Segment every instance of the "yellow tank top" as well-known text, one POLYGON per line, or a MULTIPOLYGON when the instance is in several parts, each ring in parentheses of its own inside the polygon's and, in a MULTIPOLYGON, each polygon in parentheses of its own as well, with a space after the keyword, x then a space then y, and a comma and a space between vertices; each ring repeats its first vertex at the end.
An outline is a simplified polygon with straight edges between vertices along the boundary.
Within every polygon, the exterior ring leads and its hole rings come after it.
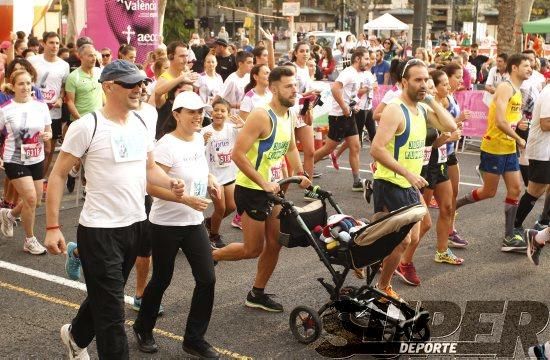
MULTIPOLYGON (((257 139, 251 148, 247 153, 246 156, 255 168, 266 181, 271 181, 271 168, 279 164, 288 150, 294 127, 293 115, 289 111, 282 117, 276 115, 268 104, 263 107, 268 114, 272 124, 270 134, 265 138, 257 139)), ((260 186, 254 182, 239 170, 236 177, 236 184, 250 189, 263 190, 260 186)))
MULTIPOLYGON (((395 103, 399 105, 404 115, 404 129, 400 134, 396 134, 392 140, 386 146, 387 151, 393 155, 394 159, 411 172, 415 174, 420 174, 423 164, 425 142, 427 129, 426 124, 427 111, 423 103, 418 103, 417 108, 418 112, 417 115, 412 114, 400 98, 395 98, 390 103, 395 103)), ((404 188, 408 188, 412 186, 404 177, 387 168, 381 164, 377 162, 377 168, 373 178, 387 181, 404 188)))
MULTIPOLYGON (((496 155, 504 155, 516 153, 516 141, 507 135, 499 129, 496 124, 496 105, 494 101, 492 101, 489 106, 488 117, 487 116, 488 125, 487 130, 482 140, 480 149, 485 152, 496 155)), ((521 112, 522 98, 521 91, 517 90, 508 80, 514 91, 514 93, 508 101, 505 113, 505 119, 511 126, 514 130, 522 116, 521 112)))

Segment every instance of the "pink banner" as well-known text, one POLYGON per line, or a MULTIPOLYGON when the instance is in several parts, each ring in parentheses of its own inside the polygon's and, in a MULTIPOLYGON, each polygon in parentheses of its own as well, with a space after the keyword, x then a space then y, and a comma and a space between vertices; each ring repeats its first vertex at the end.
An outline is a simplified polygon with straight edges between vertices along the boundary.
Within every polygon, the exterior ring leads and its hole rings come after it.
MULTIPOLYGON (((487 126, 487 117, 488 109, 482 100, 484 91, 480 90, 472 90, 470 91, 461 91, 454 94, 455 98, 459 104, 461 109, 468 109, 471 113, 471 117, 468 121, 464 123, 463 134, 465 136, 481 138, 485 133, 487 126)), ((378 85, 378 91, 374 91, 373 100, 373 109, 375 109, 381 101, 384 95, 393 86, 385 85, 378 85)))
POLYGON ((133 46, 137 49, 137 57, 136 62, 141 63, 145 60, 148 52, 152 51, 157 47, 159 30, 158 25, 158 0, 87 0, 87 24, 83 34, 92 38, 97 49, 107 47, 111 49, 115 58, 118 50, 121 44, 129 44, 133 46))

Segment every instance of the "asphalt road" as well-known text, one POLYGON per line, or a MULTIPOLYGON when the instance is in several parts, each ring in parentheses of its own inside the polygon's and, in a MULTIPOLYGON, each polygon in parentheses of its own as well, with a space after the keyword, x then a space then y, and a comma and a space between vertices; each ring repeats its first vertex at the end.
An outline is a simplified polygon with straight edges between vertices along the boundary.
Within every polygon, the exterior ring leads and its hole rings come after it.
MULTIPOLYGON (((548 274, 550 270, 550 258, 544 250, 538 267, 531 265, 524 254, 507 254, 499 251, 503 234, 504 187, 502 183, 496 197, 460 210, 456 221, 459 232, 471 242, 467 249, 455 251, 466 259, 462 266, 436 264, 433 260, 435 241, 433 229, 422 241, 415 257, 416 268, 423 283, 417 287, 408 286, 395 277, 393 282, 395 290, 409 302, 420 301, 429 310, 446 312, 446 316, 434 316, 432 330, 435 340, 468 344, 462 349, 470 354, 486 354, 494 349, 500 358, 524 358, 520 340, 514 352, 515 333, 538 333, 538 340, 528 336, 525 346, 550 339, 546 327, 548 316, 548 274), (530 321, 536 329, 526 330, 530 321), (479 312, 495 312, 480 316, 479 312)), ((326 340, 339 344, 334 336, 324 333, 320 341, 308 346, 300 345, 289 332, 288 315, 297 304, 318 308, 329 299, 325 291, 315 279, 329 275, 311 248, 283 249, 278 266, 268 286, 268 292, 276 294, 285 307, 284 313, 274 314, 246 308, 244 302, 256 270, 256 260, 221 263, 215 268, 217 277, 215 307, 207 336, 208 340, 229 358, 241 357, 295 359, 320 358, 317 345, 326 340)), ((23 232, 18 228, 13 239, 0 238, 0 358, 34 358, 47 359, 68 357, 58 335, 60 327, 71 320, 85 295, 81 282, 64 281, 64 256, 30 256, 22 251, 23 232)), ((187 357, 181 348, 181 339, 193 288, 193 280, 185 257, 180 253, 177 258, 174 278, 163 299, 166 314, 158 320, 155 336, 161 350, 152 356, 139 353, 129 325, 136 315, 129 305, 125 308, 131 358, 169 359, 187 357)), ((373 208, 351 190, 351 172, 345 168, 350 164, 342 158, 340 171, 333 170, 328 159, 317 164, 317 170, 324 174, 315 182, 334 192, 337 200, 347 213, 356 217, 370 216, 373 208)), ((464 194, 480 183, 474 169, 480 157, 472 148, 458 155, 463 175, 460 193, 464 194)), ((74 195, 66 197, 61 215, 66 239, 74 241, 80 207, 74 207, 74 195)), ((226 221, 221 230, 227 241, 241 241, 241 234, 226 221)), ((367 171, 370 158, 365 147, 360 157, 363 177, 371 177, 367 171)), ((37 237, 43 240, 45 220, 42 207, 37 218, 37 237)), ((525 223, 530 227, 543 207, 541 200, 525 223)), ((131 297, 134 293, 135 277, 132 272, 125 293, 131 297)), ((298 204, 304 204, 299 191, 294 188, 288 196, 298 204)), ((88 348, 92 358, 97 356, 94 342, 88 348)), ((360 281, 350 276, 349 284, 361 285, 360 281)), ((434 216, 438 210, 430 210, 434 216)))

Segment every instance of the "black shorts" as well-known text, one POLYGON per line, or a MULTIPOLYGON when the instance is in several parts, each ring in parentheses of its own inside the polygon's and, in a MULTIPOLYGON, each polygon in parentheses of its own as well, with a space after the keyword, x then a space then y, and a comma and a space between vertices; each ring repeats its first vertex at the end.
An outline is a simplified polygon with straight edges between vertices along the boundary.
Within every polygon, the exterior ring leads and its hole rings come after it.
POLYGON ((247 188, 236 184, 235 188, 234 197, 238 214, 241 215, 246 212, 248 216, 257 221, 265 221, 273 210, 274 204, 268 197, 266 191, 247 188))
POLYGON ((447 161, 447 165, 449 166, 453 166, 458 164, 458 160, 456 156, 456 151, 449 155, 448 154, 447 161))
POLYGON ((340 142, 346 138, 351 136, 358 135, 357 126, 353 114, 351 117, 339 116, 329 116, 329 125, 328 138, 336 142, 340 142))
POLYGON ((447 163, 435 163, 433 164, 429 164, 422 167, 421 175, 428 183, 427 188, 431 189, 431 190, 435 189, 436 185, 449 180, 448 173, 448 167, 447 163))
POLYGON ((373 183, 373 191, 374 213, 379 212, 392 211, 414 204, 420 204, 419 192, 412 187, 406 188, 401 187, 385 180, 375 179, 373 183))
POLYGON ((541 184, 550 184, 550 161, 529 160, 528 178, 530 182, 541 184))
POLYGON ((227 186, 231 185, 235 183, 235 180, 231 180, 233 181, 230 181, 226 183, 222 184, 222 186, 227 186))
POLYGON ((62 134, 62 119, 52 119, 51 127, 52 129, 52 139, 55 140, 61 138, 62 134))
POLYGON ((4 167, 6 175, 8 179, 12 180, 24 177, 31 176, 35 182, 44 178, 44 161, 40 162, 32 165, 24 165, 13 163, 4 163, 4 167))
MULTIPOLYGON (((151 256, 152 250, 151 224, 148 220, 140 223, 140 235, 138 239, 137 246, 137 256, 142 257, 147 257, 151 256)), ((147 195, 145 197, 145 209, 148 218, 152 204, 152 200, 151 196, 147 195)))

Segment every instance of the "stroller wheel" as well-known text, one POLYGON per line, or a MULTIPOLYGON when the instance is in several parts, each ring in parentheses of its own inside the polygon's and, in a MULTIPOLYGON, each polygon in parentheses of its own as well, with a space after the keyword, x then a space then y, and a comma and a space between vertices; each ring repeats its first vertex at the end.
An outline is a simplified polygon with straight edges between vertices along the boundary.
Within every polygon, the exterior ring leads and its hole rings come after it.
POLYGON ((289 325, 292 333, 299 343, 309 344, 318 339, 322 331, 322 323, 317 311, 305 306, 298 306, 291 311, 289 325))
POLYGON ((410 327, 405 327, 403 336, 405 341, 418 342, 424 342, 429 340, 431 335, 428 323, 424 324, 417 324, 410 327))

